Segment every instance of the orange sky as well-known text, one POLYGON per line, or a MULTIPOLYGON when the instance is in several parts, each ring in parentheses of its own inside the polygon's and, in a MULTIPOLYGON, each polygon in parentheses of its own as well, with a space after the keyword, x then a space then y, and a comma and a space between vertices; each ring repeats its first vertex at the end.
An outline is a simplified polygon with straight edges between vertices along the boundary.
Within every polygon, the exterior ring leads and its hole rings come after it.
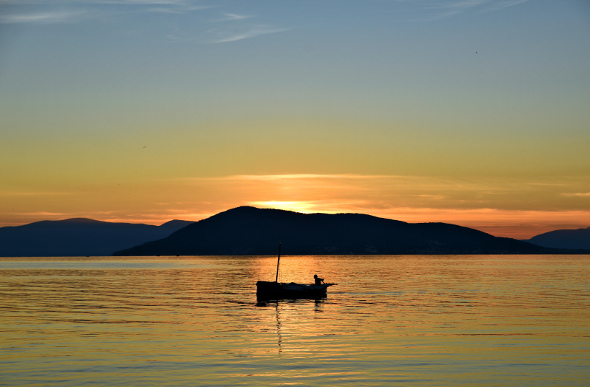
POLYGON ((583 208, 590 195, 590 183, 583 179, 539 179, 531 180, 500 178, 444 178, 380 175, 334 175, 293 174, 289 175, 239 175, 216 178, 187 178, 165 179, 149 182, 75 186, 63 191, 18 192, 4 193, 1 208, 3 213, 2 226, 23 224, 39 220, 84 217, 109 221, 139 222, 159 224, 172 219, 198 220, 240 205, 284 209, 307 213, 318 212, 335 213, 350 212, 361 213, 410 222, 447 222, 474 228, 496 235, 525 239, 546 231, 563 228, 581 228, 590 226, 590 211, 583 208))

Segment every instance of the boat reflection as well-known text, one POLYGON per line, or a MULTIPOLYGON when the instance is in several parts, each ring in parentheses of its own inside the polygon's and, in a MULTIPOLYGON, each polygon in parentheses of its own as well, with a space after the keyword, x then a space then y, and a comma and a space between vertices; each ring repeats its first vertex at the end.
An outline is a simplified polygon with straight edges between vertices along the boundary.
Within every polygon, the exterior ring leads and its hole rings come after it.
POLYGON ((297 302, 299 300, 306 301, 313 300, 317 302, 322 302, 327 299, 327 295, 324 293, 288 293, 279 292, 275 293, 257 293, 257 306, 265 306, 265 304, 270 303, 282 302, 291 303, 297 302))
POLYGON ((310 299, 300 299, 302 298, 294 299, 270 300, 259 300, 256 304, 257 307, 267 307, 275 309, 276 331, 278 351, 279 357, 283 351, 283 337, 282 332, 283 328, 289 328, 287 327, 283 327, 283 320, 281 316, 284 312, 283 309, 286 306, 291 306, 299 304, 310 304, 313 300, 314 306, 314 312, 321 312, 323 304, 326 300, 326 296, 322 298, 310 299))
POLYGON ((292 298, 274 299, 270 299, 262 298, 258 297, 256 305, 258 307, 277 306, 277 308, 279 304, 306 304, 312 301, 314 301, 316 308, 323 304, 327 299, 327 296, 322 297, 302 297, 292 298))

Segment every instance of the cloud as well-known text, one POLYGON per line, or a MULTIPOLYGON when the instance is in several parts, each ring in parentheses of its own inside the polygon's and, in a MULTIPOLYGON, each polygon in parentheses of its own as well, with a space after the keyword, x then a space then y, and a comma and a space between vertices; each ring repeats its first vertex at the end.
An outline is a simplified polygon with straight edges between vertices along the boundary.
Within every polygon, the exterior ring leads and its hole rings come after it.
POLYGON ((31 191, 7 192, 9 191, 5 192, 0 191, 0 197, 16 197, 39 196, 53 196, 74 195, 78 193, 72 192, 49 192, 45 191, 35 192, 31 191))
POLYGON ((186 7, 156 7, 148 8, 147 11, 151 12, 162 13, 177 14, 181 14, 194 11, 207 9, 211 7, 205 6, 188 6, 186 7))
POLYGON ((229 21, 242 20, 247 19, 253 17, 249 15, 241 15, 230 13, 225 13, 223 17, 219 19, 218 19, 214 21, 221 22, 229 21))
POLYGON ((282 202, 294 206, 294 202, 302 202, 298 206, 306 211, 332 212, 341 211, 345 208, 362 210, 367 205, 382 209, 391 207, 461 209, 491 208, 501 210, 559 211, 566 210, 587 210, 587 207, 578 201, 567 200, 567 196, 586 198, 590 184, 583 179, 532 179, 528 180, 520 178, 448 178, 420 176, 333 174, 276 174, 274 175, 238 175, 214 178, 185 179, 183 184, 195 185, 201 189, 210 189, 228 196, 234 197, 233 192, 239 192, 241 200, 251 203, 258 203, 282 202), (581 194, 562 194, 565 189, 581 194))
POLYGON ((34 0, 0 0, 0 5, 17 6, 21 9, 28 9, 28 12, 0 15, 0 23, 26 23, 49 24, 75 22, 97 15, 113 15, 132 12, 152 12, 174 14, 182 14, 209 8, 208 6, 198 5, 193 1, 187 0, 65 0, 50 2, 34 0))
POLYGON ((29 217, 37 218, 38 217, 60 217, 60 218, 68 215, 68 213, 60 212, 56 212, 40 211, 38 212, 28 212, 18 213, 18 215, 29 217))
POLYGON ((467 11, 476 10, 482 12, 498 11, 510 7, 527 2, 529 0, 456 0, 452 1, 446 0, 437 0, 431 1, 415 0, 414 4, 422 3, 422 8, 427 11, 430 15, 414 19, 414 21, 435 21, 456 15, 467 11))
POLYGON ((462 1, 447 1, 439 2, 440 4, 439 6, 437 2, 437 8, 450 9, 455 9, 460 10, 467 9, 479 6, 485 4, 489 0, 464 0, 462 1))
POLYGON ((440 1, 429 2, 429 8, 447 9, 451 9, 459 11, 477 8, 488 10, 497 10, 517 5, 529 0, 457 0, 453 1, 445 0, 438 0, 440 1))
POLYGON ((401 177, 402 176, 378 175, 369 175, 347 174, 278 174, 276 175, 238 175, 219 178, 220 179, 255 181, 275 181, 296 179, 299 180, 308 179, 306 180, 317 179, 373 179, 401 177))
POLYGON ((575 197, 590 198, 590 192, 586 193, 563 193, 562 196, 571 197, 575 197))
POLYGON ((238 41, 264 35, 287 31, 288 29, 275 27, 267 24, 255 24, 243 21, 253 18, 255 16, 232 13, 224 13, 222 17, 212 20, 211 22, 222 26, 209 29, 205 34, 205 41, 208 43, 226 43, 238 41))
POLYGON ((210 43, 225 43, 238 41, 255 37, 263 35, 277 33, 289 30, 288 29, 280 28, 276 28, 266 25, 256 25, 247 27, 242 31, 222 30, 216 29, 208 31, 208 35, 214 35, 215 37, 210 40, 210 43))
POLYGON ((487 9, 492 11, 499 10, 517 5, 529 1, 527 0, 509 0, 505 1, 498 1, 494 2, 487 7, 487 9))
POLYGON ((105 5, 127 5, 150 6, 164 5, 189 7, 196 2, 189 0, 55 0, 50 2, 46 0, 0 0, 0 5, 36 5, 60 7, 69 6, 105 5))
POLYGON ((189 0, 99 0, 77 1, 73 0, 72 3, 107 5, 113 4, 116 5, 127 5, 150 6, 169 6, 184 7, 189 8, 194 7, 194 2, 189 0))
MULTIPOLYGON (((110 17, 143 13, 158 13, 172 18, 198 11, 213 8, 194 0, 57 0, 50 2, 46 2, 39 0, 0 0, 0 5, 18 6, 20 13, 6 14, 0 14, 0 23, 25 24, 53 24, 77 22, 90 19, 105 20, 110 17)), ((234 42, 255 37, 286 31, 289 29, 275 27, 270 24, 254 23, 250 21, 255 16, 232 12, 219 13, 217 18, 202 19, 200 23, 193 23, 189 25, 179 22, 172 27, 172 31, 163 32, 169 39, 179 41, 192 41, 209 44, 234 42)))
POLYGON ((59 11, 55 12, 34 13, 28 14, 20 14, 4 15, 0 16, 0 23, 13 23, 11 24, 24 23, 51 24, 58 23, 72 22, 81 20, 87 13, 83 11, 59 11))

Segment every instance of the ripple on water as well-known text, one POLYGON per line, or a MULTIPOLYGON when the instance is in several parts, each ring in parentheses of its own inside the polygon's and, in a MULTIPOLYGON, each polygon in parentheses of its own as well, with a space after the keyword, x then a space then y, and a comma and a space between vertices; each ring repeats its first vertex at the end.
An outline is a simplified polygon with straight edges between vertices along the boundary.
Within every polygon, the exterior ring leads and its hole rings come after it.
POLYGON ((282 261, 283 281, 308 282, 315 272, 338 283, 323 300, 298 300, 256 303, 254 282, 273 278, 277 260, 267 257, 203 257, 118 259, 104 258, 0 259, 0 380, 10 385, 276 385, 280 384, 311 385, 499 385, 579 386, 589 380, 590 256, 459 256, 327 257, 288 257, 282 261))

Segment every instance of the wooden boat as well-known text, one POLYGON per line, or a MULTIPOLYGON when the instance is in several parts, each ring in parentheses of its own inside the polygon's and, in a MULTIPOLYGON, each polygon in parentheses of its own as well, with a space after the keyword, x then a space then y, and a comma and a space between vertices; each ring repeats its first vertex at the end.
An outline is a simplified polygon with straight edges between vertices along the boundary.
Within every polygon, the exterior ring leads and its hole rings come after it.
POLYGON ((275 281, 259 281, 256 283, 257 289, 257 299, 262 300, 295 299, 300 298, 307 298, 316 299, 326 297, 327 293, 327 288, 337 284, 333 283, 325 283, 321 280, 315 282, 323 282, 312 284, 286 283, 278 282, 280 259, 280 252, 281 246, 279 243, 279 251, 277 265, 277 269, 275 281))

